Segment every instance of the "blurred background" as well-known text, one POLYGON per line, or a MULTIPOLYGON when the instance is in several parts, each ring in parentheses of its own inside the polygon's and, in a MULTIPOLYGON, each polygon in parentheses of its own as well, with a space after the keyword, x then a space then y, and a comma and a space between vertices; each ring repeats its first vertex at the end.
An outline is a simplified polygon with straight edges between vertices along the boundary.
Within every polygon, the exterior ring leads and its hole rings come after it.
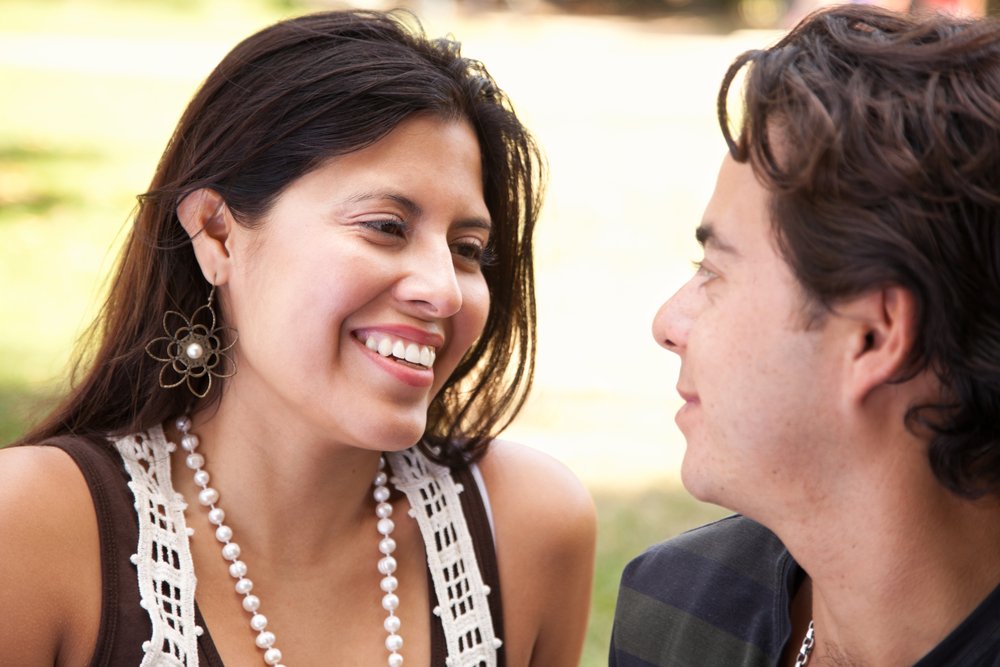
MULTIPOLYGON (((677 360, 654 344, 649 325, 658 306, 688 278, 699 252, 693 236, 725 146, 715 122, 716 87, 729 63, 743 50, 767 46, 810 7, 802 0, 419 0, 407 2, 297 2, 293 0, 0 0, 0 385, 0 444, 14 439, 62 390, 74 341, 96 312, 105 278, 129 223, 136 195, 144 191, 179 115, 201 80, 240 39, 280 18, 321 8, 407 6, 416 12, 430 35, 454 34, 466 55, 484 61, 547 153, 550 170, 548 196, 536 236, 539 328, 536 386, 526 408, 505 436, 545 450, 573 469, 593 491, 599 514, 599 561, 584 666, 604 665, 618 579, 626 561, 647 546, 725 512, 690 500, 676 479, 684 443, 672 420, 681 403, 675 392, 677 360)), ((980 13, 988 9, 978 0, 943 0, 950 11, 980 13)))

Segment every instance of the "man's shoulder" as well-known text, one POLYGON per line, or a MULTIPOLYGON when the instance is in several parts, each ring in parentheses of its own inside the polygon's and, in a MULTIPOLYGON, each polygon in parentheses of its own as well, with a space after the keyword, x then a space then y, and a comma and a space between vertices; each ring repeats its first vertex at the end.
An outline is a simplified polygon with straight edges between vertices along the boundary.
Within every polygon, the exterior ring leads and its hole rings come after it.
POLYGON ((630 562, 623 573, 623 584, 642 589, 646 583, 659 581, 669 572, 672 580, 680 573, 713 577, 730 575, 748 579, 769 587, 775 586, 775 565, 789 553, 776 535, 759 523, 740 515, 733 515, 688 531, 651 547, 630 562))
POLYGON ((611 663, 619 667, 635 665, 702 664, 769 665, 778 657, 787 634, 787 598, 793 575, 794 562, 778 538, 763 526, 742 516, 732 516, 695 529, 654 546, 633 560, 623 573, 615 621, 611 663))

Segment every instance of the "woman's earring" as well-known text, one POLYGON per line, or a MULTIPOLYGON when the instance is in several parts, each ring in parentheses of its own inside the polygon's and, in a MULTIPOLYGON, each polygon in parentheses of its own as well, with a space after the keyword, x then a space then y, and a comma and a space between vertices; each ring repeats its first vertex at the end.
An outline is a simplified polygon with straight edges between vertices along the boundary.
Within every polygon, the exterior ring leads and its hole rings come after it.
POLYGON ((216 315, 212 306, 215 288, 213 284, 206 304, 198 308, 190 319, 175 311, 167 311, 164 316, 163 327, 167 336, 154 339, 147 344, 145 351, 151 358, 164 363, 159 376, 159 385, 164 388, 174 388, 186 382, 188 388, 196 397, 205 398, 211 389, 213 377, 226 378, 233 376, 236 372, 235 362, 225 352, 232 348, 238 338, 236 330, 229 327, 216 327, 216 315), (163 350, 165 346, 165 356, 161 356, 153 350, 163 350), (224 338, 230 338, 227 345, 224 338))

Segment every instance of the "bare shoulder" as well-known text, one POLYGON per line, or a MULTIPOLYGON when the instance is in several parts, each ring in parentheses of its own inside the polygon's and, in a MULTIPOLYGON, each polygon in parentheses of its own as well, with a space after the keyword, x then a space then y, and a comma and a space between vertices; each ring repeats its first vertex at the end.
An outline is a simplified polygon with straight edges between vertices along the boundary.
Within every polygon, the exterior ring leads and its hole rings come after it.
POLYGON ((100 554, 96 518, 88 487, 75 462, 63 451, 54 447, 26 446, 0 449, 0 551, 0 607, 4 611, 4 622, 0 624, 0 645, 4 646, 4 659, 19 665, 86 664, 98 629, 100 606, 100 554), (88 621, 94 628, 89 632, 88 621))
POLYGON ((539 450, 512 441, 496 440, 479 463, 489 493, 496 521, 511 520, 514 525, 522 525, 523 530, 540 534, 533 536, 545 541, 587 538, 593 531, 595 513, 591 496, 583 484, 565 464, 539 450))
POLYGON ((494 518, 498 564, 500 569, 508 665, 512 667, 575 667, 579 662, 587 622, 593 574, 596 534, 595 508, 588 491, 576 476, 562 463, 540 451, 510 441, 495 441, 479 465, 488 491, 494 518))

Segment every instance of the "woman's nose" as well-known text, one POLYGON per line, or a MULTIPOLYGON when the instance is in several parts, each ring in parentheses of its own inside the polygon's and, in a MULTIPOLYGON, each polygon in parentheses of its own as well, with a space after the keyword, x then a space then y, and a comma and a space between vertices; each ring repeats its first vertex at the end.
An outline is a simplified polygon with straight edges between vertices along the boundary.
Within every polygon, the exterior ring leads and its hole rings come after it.
POLYGON ((435 243, 411 254, 406 274, 397 284, 396 295, 401 300, 416 304, 428 315, 438 318, 446 318, 455 314, 462 308, 463 296, 457 275, 451 248, 445 243, 435 243))

